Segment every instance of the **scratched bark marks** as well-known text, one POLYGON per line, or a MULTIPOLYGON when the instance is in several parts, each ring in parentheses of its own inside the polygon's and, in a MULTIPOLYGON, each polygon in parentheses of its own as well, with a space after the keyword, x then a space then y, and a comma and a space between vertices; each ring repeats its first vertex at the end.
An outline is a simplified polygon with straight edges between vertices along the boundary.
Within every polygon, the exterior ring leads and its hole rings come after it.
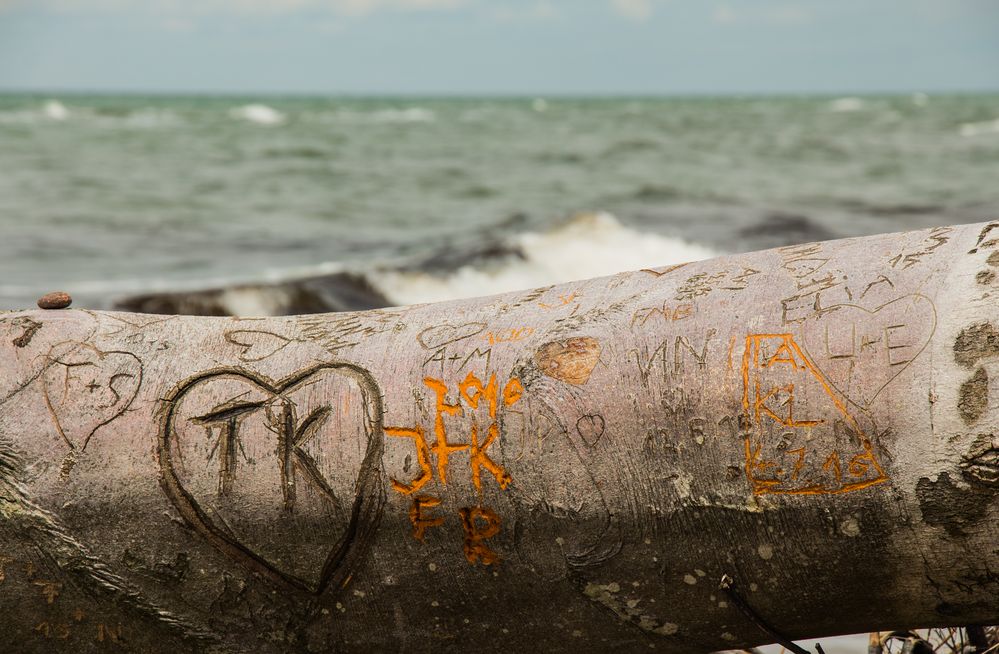
POLYGON ((82 312, 0 315, 0 363, 13 373, 0 380, 0 508, 0 622, 16 651, 168 651, 269 652, 473 647, 482 651, 714 650, 758 644, 768 640, 717 588, 727 574, 753 608, 791 636, 996 620, 999 439, 992 380, 999 374, 995 279, 981 274, 999 266, 996 225, 988 224, 798 246, 445 304, 281 319, 203 319, 82 312))

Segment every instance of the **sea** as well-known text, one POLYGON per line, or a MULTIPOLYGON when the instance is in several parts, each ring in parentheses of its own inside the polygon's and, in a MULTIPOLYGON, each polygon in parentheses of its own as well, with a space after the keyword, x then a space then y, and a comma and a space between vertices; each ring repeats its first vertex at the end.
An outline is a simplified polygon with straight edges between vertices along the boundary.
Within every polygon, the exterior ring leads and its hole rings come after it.
MULTIPOLYGON (((0 308, 27 307, 48 290, 67 290, 82 307, 107 308, 129 296, 273 283, 347 271, 363 279, 391 305, 467 297, 794 243, 999 218, 999 95, 951 95, 611 98, 527 97, 452 98, 266 97, 50 94, 0 94, 0 308)), ((271 312, 269 307, 250 301, 232 312, 271 312)))
MULTIPOLYGON (((25 308, 49 290, 67 290, 79 307, 128 307, 129 298, 242 287, 241 299, 222 308, 232 313, 280 313, 273 304, 256 300, 270 285, 348 273, 372 296, 340 308, 457 299, 796 243, 999 218, 999 95, 932 95, 921 93, 887 96, 623 98, 512 97, 466 98, 250 97, 47 94, 0 94, 0 309, 25 308)), ((866 636, 821 640, 828 654, 865 652, 866 636)))

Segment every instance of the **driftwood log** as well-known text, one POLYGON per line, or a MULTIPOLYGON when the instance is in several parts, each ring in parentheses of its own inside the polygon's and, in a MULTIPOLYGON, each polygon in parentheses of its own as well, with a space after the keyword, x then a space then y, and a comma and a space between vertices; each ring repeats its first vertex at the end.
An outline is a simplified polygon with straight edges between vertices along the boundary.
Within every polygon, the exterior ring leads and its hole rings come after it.
POLYGON ((999 222, 803 245, 457 302, 291 318, 201 318, 71 310, 9 312, 0 320, 0 652, 647 651, 708 651, 803 637, 898 628, 999 622, 999 383, 999 222))

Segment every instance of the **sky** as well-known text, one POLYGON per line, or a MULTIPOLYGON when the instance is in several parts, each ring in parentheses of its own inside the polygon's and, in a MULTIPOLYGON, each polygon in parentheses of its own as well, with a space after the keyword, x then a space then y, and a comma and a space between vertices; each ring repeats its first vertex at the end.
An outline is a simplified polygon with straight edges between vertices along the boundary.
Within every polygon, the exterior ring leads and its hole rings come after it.
POLYGON ((0 0, 0 90, 307 94, 484 95, 598 94, 602 95, 934 92, 999 91, 999 0, 505 0, 0 0))

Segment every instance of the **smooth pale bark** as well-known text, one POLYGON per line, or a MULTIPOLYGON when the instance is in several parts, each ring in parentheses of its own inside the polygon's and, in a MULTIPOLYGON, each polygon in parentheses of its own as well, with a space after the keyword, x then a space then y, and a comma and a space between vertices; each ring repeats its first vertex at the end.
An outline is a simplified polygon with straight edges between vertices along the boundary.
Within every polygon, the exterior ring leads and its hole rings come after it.
POLYGON ((905 627, 999 622, 999 385, 990 381, 999 374, 999 222, 798 246, 458 302, 342 314, 260 319, 190 318, 68 310, 12 312, 0 318, 0 563, 0 651, 264 652, 357 650, 604 651, 608 648, 707 651, 773 641, 735 605, 741 602, 780 631, 794 638, 905 627), (738 601, 718 587, 725 575, 734 581, 738 601))

